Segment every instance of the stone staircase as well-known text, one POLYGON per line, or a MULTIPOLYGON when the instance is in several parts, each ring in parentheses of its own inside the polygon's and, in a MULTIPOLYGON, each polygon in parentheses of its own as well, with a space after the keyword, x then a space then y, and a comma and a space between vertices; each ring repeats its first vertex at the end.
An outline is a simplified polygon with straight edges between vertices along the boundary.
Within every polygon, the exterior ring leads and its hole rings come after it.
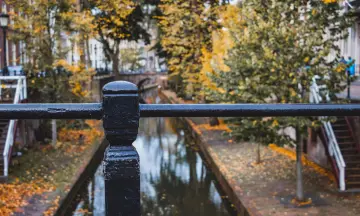
POLYGON ((332 125, 334 132, 336 138, 346 165, 345 170, 345 176, 346 190, 354 190, 358 189, 360 192, 360 149, 356 141, 351 127, 346 117, 337 117, 337 121, 334 123, 332 125))

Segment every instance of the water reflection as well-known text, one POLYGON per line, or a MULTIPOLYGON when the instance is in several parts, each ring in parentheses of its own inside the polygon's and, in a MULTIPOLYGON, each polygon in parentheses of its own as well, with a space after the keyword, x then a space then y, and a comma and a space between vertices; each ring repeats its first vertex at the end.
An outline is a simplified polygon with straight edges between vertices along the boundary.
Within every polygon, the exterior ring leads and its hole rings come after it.
POLYGON ((142 120, 143 131, 140 135, 135 144, 139 152, 141 160, 141 203, 143 215, 228 215, 221 198, 212 180, 212 176, 206 169, 199 154, 194 151, 184 143, 184 138, 179 130, 173 129, 170 119, 160 118, 154 119, 146 119, 142 120))
MULTIPOLYGON (((183 132, 179 127, 179 123, 175 119, 165 118, 148 118, 146 119, 141 119, 138 137, 134 144, 140 155, 141 185, 141 207, 142 215, 202 215, 207 216, 230 215, 215 185, 213 177, 206 168, 199 154, 186 144, 183 132)), ((89 212, 93 215, 104 215, 105 208, 104 197, 104 181, 101 166, 100 166, 88 187, 81 201, 78 205, 74 215, 85 215, 89 212)))

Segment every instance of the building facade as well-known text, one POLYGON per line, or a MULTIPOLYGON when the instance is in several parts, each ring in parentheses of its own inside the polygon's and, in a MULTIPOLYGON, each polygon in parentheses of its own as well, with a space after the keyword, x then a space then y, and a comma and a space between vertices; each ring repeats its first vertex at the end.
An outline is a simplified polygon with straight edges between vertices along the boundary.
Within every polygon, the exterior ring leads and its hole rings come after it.
MULTIPOLYGON (((1 69, 5 66, 4 57, 6 54, 7 64, 9 66, 21 65, 24 61, 24 55, 21 55, 21 48, 22 44, 20 42, 16 43, 10 40, 11 34, 14 34, 10 28, 7 29, 6 48, 6 52, 5 54, 4 39, 4 34, 2 29, 0 29, 0 39, 1 37, 0 44, 0 69, 1 69)), ((9 12, 13 12, 15 9, 11 7, 12 6, 6 4, 4 0, 0 0, 1 12, 1 13, 5 13, 8 14, 9 12)), ((12 21, 10 16, 9 25, 12 21)))

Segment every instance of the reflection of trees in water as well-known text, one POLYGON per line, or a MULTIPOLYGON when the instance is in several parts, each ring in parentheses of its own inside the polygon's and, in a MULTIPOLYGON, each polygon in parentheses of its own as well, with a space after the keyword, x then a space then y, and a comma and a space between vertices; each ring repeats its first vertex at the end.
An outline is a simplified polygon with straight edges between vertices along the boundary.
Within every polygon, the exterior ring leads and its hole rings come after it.
MULTIPOLYGON (((141 172, 141 183, 145 185, 150 185, 151 191, 142 192, 141 197, 141 205, 142 215, 180 215, 202 215, 206 216, 229 215, 223 205, 220 205, 220 201, 214 198, 218 195, 212 180, 212 176, 206 169, 199 156, 190 147, 186 147, 185 143, 190 145, 193 141, 188 139, 182 135, 182 124, 176 118, 142 118, 140 122, 139 131, 139 138, 136 145, 140 153, 140 164, 142 168, 148 167, 141 172), (148 164, 141 159, 149 161, 148 164)), ((105 207, 103 186, 104 181, 100 170, 95 176, 90 185, 79 206, 92 212, 95 215, 102 215, 105 207)))
MULTIPOLYGON (((74 216, 83 215, 84 210, 86 212, 93 212, 95 209, 95 184, 95 174, 89 181, 88 185, 81 190, 81 199, 78 200, 78 203, 74 203, 72 206, 76 207, 76 209, 70 210, 72 211, 74 210, 74 216)), ((67 212, 66 215, 69 215, 70 213, 71 212, 67 212)))
MULTIPOLYGON (((175 143, 167 143, 167 149, 164 149, 164 142, 172 142, 169 140, 164 141, 164 135, 162 134, 164 121, 158 119, 157 126, 158 149, 156 149, 157 155, 161 157, 160 162, 160 172, 154 176, 150 173, 146 177, 157 193, 155 197, 147 196, 146 194, 142 194, 141 199, 142 215, 150 214, 155 215, 229 215, 222 205, 220 206, 212 201, 211 193, 212 177, 209 172, 207 172, 203 164, 201 164, 201 172, 199 177, 197 171, 198 173, 197 165, 199 158, 196 153, 189 148, 186 148, 183 142, 183 138, 179 132, 175 143), (187 174, 186 172, 179 175, 179 170, 185 165, 187 165, 188 169, 188 179, 184 178, 187 174), (164 152, 170 152, 168 153, 175 157, 164 157, 164 152), (169 151, 171 148, 172 152, 169 151)), ((154 144, 151 148, 155 148, 154 144)))

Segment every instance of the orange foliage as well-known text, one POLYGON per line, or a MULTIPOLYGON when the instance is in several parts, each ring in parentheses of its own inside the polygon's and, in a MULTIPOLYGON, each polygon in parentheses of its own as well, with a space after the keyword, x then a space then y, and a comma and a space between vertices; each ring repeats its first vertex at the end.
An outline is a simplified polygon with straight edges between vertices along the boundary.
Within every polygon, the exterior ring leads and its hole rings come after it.
POLYGON ((312 204, 312 200, 310 199, 308 199, 304 201, 299 202, 299 201, 294 198, 294 199, 291 200, 291 203, 300 207, 300 206, 304 206, 312 204))
POLYGON ((100 126, 101 122, 99 121, 91 120, 87 120, 86 123, 91 128, 81 129, 70 129, 62 128, 59 132, 58 136, 60 142, 68 142, 75 143, 79 142, 79 140, 83 139, 85 145, 89 145, 94 143, 95 141, 103 136, 103 132, 100 128, 102 127, 100 126))
POLYGON ((28 183, 21 183, 17 180, 12 183, 0 184, 0 215, 11 215, 15 211, 19 211, 20 207, 27 205, 26 198, 36 195, 40 195, 46 192, 54 191, 54 188, 49 183, 42 180, 35 180, 28 183))
POLYGON ((202 128, 206 130, 211 131, 216 130, 229 132, 229 133, 233 131, 227 126, 229 125, 224 124, 220 124, 215 126, 211 126, 208 124, 200 124, 202 125, 197 125, 197 127, 202 128))
MULTIPOLYGON (((55 187, 47 181, 42 178, 37 178, 35 174, 28 171, 27 170, 27 174, 35 177, 35 180, 28 182, 21 182, 17 179, 13 182, 2 184, 0 184, 0 216, 6 215, 10 215, 14 212, 18 212, 21 211, 21 207, 25 206, 28 204, 26 200, 35 195, 42 195, 46 192, 53 192, 55 189, 55 187)), ((59 133, 59 140, 62 142, 71 142, 71 145, 66 146, 65 152, 71 153, 82 152, 86 149, 86 147, 94 143, 95 141, 103 136, 103 132, 101 129, 101 121, 89 120, 85 122, 90 128, 86 129, 76 130, 61 129, 59 133), (84 140, 84 145, 72 145, 75 143, 79 143, 79 137, 82 136, 84 140)), ((51 207, 42 214, 46 216, 53 215, 58 207, 60 199, 59 195, 52 203, 51 207)), ((53 148, 50 145, 42 149, 43 152, 47 152, 49 150, 53 148)))
POLYGON ((59 206, 60 196, 59 197, 58 195, 54 201, 53 199, 52 206, 42 214, 45 216, 49 216, 54 215, 54 214, 58 207, 59 206))
MULTIPOLYGON (((331 180, 335 182, 336 181, 334 176, 332 173, 325 169, 321 167, 315 163, 309 160, 303 154, 302 159, 302 163, 307 166, 309 166, 315 170, 318 173, 324 176, 326 176, 331 180)), ((296 160, 296 152, 283 148, 279 147, 275 144, 271 144, 270 143, 269 148, 278 153, 284 155, 288 157, 292 160, 296 160)))

